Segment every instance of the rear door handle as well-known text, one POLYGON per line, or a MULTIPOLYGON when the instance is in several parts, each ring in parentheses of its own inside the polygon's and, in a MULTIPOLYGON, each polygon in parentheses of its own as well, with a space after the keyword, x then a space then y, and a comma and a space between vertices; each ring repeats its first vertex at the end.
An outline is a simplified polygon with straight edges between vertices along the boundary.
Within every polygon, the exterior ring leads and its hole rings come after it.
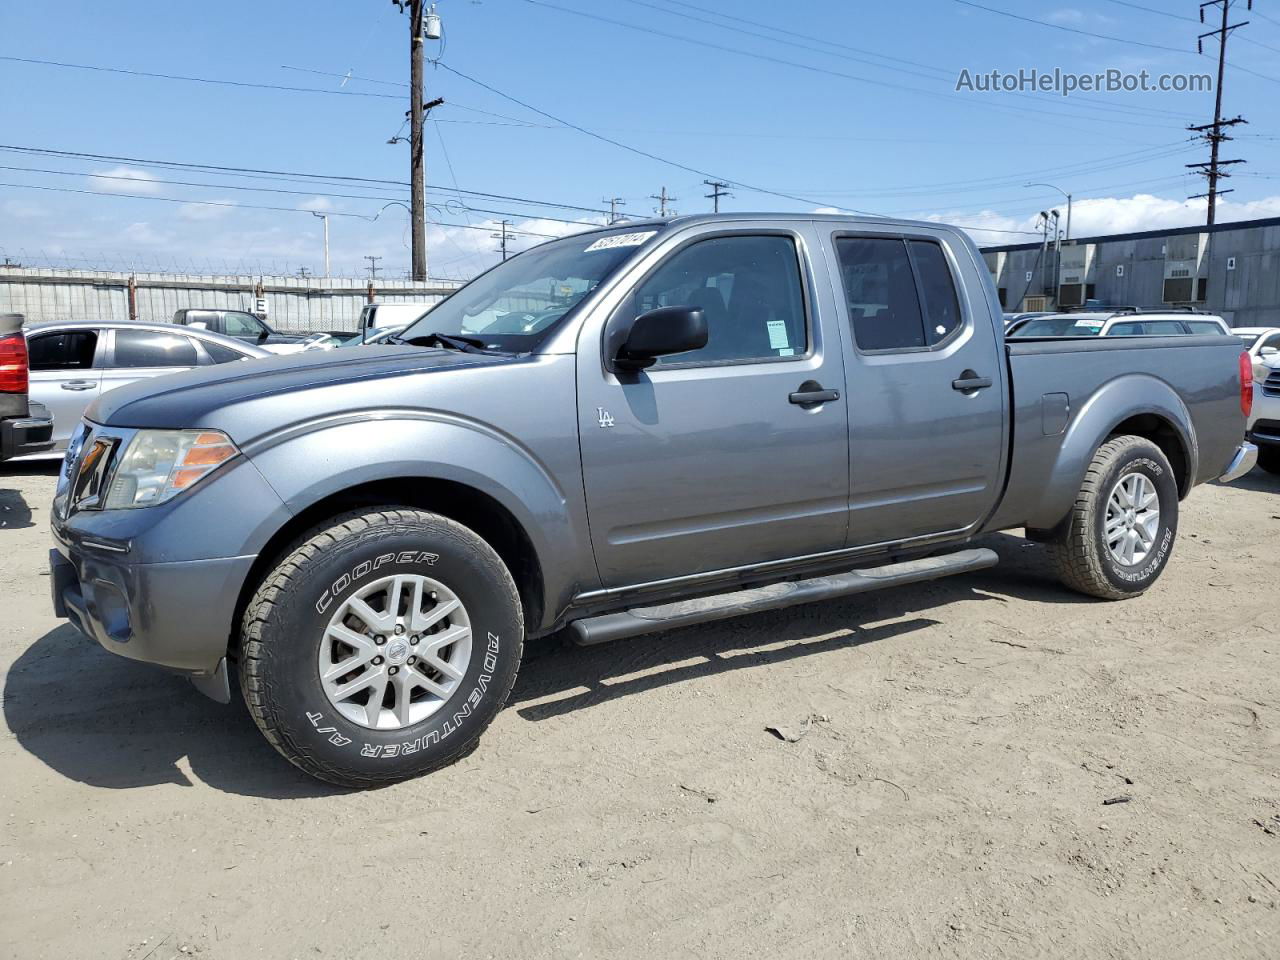
POLYGON ((71 391, 82 391, 94 389, 96 385, 95 381, 81 380, 71 380, 60 384, 60 389, 71 391))
POLYGON ((836 390, 824 389, 819 383, 813 380, 808 380, 801 384, 797 391, 790 393, 788 398, 790 403, 804 407, 816 406, 821 404, 838 400, 841 394, 836 390))
POLYGON ((959 379, 953 380, 952 385, 953 389, 961 392, 970 393, 993 386, 993 380, 989 377, 982 377, 972 370, 965 370, 959 379))

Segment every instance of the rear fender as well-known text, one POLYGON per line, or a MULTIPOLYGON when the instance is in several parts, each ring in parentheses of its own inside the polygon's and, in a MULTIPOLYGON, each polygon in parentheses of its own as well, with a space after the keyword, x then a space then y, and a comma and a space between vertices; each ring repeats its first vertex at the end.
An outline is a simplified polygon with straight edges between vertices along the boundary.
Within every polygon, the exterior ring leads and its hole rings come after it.
POLYGON ((1103 384, 1089 397, 1072 418, 1047 478, 1043 493, 1027 520, 1027 527, 1051 528, 1063 519, 1071 509, 1091 461, 1098 448, 1127 420, 1144 414, 1156 417, 1173 430, 1182 449, 1189 479, 1197 475, 1197 445, 1190 412, 1175 390, 1163 380, 1149 374, 1128 374, 1103 384))

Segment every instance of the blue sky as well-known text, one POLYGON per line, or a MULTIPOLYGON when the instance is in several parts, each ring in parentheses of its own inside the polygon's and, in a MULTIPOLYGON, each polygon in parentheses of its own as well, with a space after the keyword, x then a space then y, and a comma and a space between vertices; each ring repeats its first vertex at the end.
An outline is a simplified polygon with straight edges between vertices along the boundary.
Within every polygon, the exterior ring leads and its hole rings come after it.
MULTIPOLYGON (((960 0, 904 0, 898 3, 731 0, 440 0, 446 38, 427 53, 492 90, 443 69, 428 69, 428 96, 444 96, 427 138, 429 196, 438 225, 429 231, 432 275, 465 278, 493 261, 495 221, 511 220, 517 249, 572 227, 550 220, 591 218, 589 212, 490 198, 454 195, 451 187, 590 208, 621 195, 628 215, 650 215, 664 185, 681 213, 710 209, 699 171, 770 192, 734 186, 726 210, 809 210, 830 206, 970 224, 980 243, 1029 240, 1037 211, 1063 200, 1051 190, 1022 185, 1044 179, 1076 194, 1075 235, 1196 222, 1203 213, 1184 198, 1203 189, 1183 167, 1208 155, 1186 143, 1185 124, 1212 119, 1212 93, 1029 95, 955 93, 958 70, 1213 72, 1213 61, 1195 56, 1196 3, 1105 0, 1066 4, 981 0, 984 6, 1068 28, 1059 29, 996 14, 960 0), (573 130, 494 91, 632 148, 628 150, 573 130), (1069 30, 1126 38, 1115 43, 1069 30)), ((0 61, 0 143, 129 158, 406 181, 407 145, 385 142, 403 129, 408 34, 404 18, 388 0, 107 4, 66 0, 58 5, 7 3, 0 10, 0 55, 213 79, 314 88, 318 93, 265 90, 0 61)), ((227 272, 321 270, 321 224, 308 210, 330 210, 333 273, 353 275, 371 253, 392 276, 407 269, 407 216, 394 204, 369 221, 388 198, 408 199, 400 185, 256 178, 114 161, 1 151, 0 188, 0 255, 25 262, 227 272)), ((1224 155, 1245 157, 1219 219, 1280 215, 1280 128, 1274 109, 1280 85, 1280 7, 1249 13, 1240 2, 1231 19, 1253 21, 1232 39, 1225 111, 1251 120, 1224 155)))

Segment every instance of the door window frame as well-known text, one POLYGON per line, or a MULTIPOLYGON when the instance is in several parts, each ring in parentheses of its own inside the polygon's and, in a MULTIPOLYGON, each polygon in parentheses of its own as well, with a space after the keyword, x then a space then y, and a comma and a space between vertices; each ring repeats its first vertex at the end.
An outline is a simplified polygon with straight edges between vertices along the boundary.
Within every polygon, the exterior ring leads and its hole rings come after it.
POLYGON ((620 371, 613 369, 609 343, 626 311, 634 312, 635 296, 648 280, 677 256, 695 244, 728 237, 756 237, 779 236, 790 240, 794 248, 801 293, 806 349, 793 355, 721 360, 696 360, 657 364, 640 372, 651 375, 657 372, 720 368, 798 362, 812 359, 820 347, 820 335, 814 320, 816 314, 811 259, 803 235, 794 230, 781 227, 767 228, 741 227, 702 232, 686 238, 664 254, 630 285, 601 327, 600 356, 603 371, 617 376, 620 371))
POLYGON ((857 354, 871 357, 942 352, 948 349, 966 332, 974 328, 974 320, 959 271, 950 244, 938 236, 921 233, 860 231, 856 230, 836 230, 830 234, 833 286, 838 293, 837 304, 844 313, 852 347, 857 354), (910 265, 920 310, 922 335, 927 341, 928 327, 926 315, 927 301, 916 259, 911 250, 910 241, 924 241, 940 247, 952 284, 960 316, 960 323, 942 339, 932 344, 876 349, 865 349, 858 344, 856 330, 849 308, 838 244, 840 239, 871 240, 893 240, 901 243, 910 265))

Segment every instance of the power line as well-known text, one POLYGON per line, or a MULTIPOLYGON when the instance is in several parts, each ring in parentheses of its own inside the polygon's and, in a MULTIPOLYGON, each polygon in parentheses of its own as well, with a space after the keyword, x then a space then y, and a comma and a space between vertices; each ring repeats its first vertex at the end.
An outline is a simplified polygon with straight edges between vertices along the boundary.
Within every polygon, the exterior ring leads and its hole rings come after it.
POLYGON ((273 90, 285 92, 308 93, 336 96, 373 98, 398 100, 403 98, 394 95, 360 91, 352 91, 293 86, 154 72, 123 68, 42 59, 0 55, 0 61, 38 65, 132 76, 136 77, 255 89, 273 90))
MULTIPOLYGON (((744 29, 680 11, 666 9, 645 0, 624 0, 628 3, 660 12, 669 16, 676 16, 760 39, 865 64, 878 69, 888 69, 934 81, 940 78, 954 79, 959 70, 900 58, 891 57, 789 30, 779 30, 774 25, 718 13, 685 3, 679 5, 745 24, 752 29, 744 29), (814 47, 813 42, 893 61, 932 72, 924 73, 888 64, 876 63, 861 57, 814 47), (798 43, 775 35, 779 33, 812 41, 812 43, 798 43)), ((1075 96, 1075 100, 1082 103, 1099 104, 1093 109, 1134 114, 1166 115, 1182 118, 1185 114, 1178 112, 1103 101, 1085 96, 1075 96)), ((1018 98, 1044 103, 1044 99, 1033 94, 1015 93, 1018 98)), ((648 30, 648 28, 633 26, 634 29, 648 30)))
MULTIPOLYGON (((76 151, 68 151, 45 148, 0 144, 0 150, 41 155, 110 162, 132 163, 138 165, 196 170, 220 174, 251 174, 272 177, 282 177, 408 187, 408 181, 329 174, 323 174, 184 162, 98 154, 76 151)), ((506 194, 501 194, 428 184, 429 189, 448 191, 453 190, 461 194, 495 200, 499 200, 600 214, 604 214, 606 210, 559 202, 546 201, 506 194)))
MULTIPOLYGON (((1188 55, 1192 55, 1189 51, 1174 47, 1121 37, 1098 33, 1034 18, 992 7, 969 0, 953 0, 953 2, 1009 18, 1083 36, 1152 49, 1188 55)), ((1280 83, 1280 79, 1232 63, 1232 68, 1275 83, 1280 83)))
MULTIPOLYGON (((911 93, 921 96, 944 100, 954 105, 954 94, 946 94, 879 79, 861 76, 810 64, 764 54, 629 23, 548 2, 544 0, 523 0, 530 4, 676 41, 783 65, 815 73, 911 93)), ((997 110, 1009 110, 1048 115, 1060 121, 1064 118, 1079 119, 1094 122, 1165 128, 1163 124, 1141 124, 1128 119, 1098 117, 1093 115, 1042 109, 984 100, 974 100, 974 104, 997 110)))

